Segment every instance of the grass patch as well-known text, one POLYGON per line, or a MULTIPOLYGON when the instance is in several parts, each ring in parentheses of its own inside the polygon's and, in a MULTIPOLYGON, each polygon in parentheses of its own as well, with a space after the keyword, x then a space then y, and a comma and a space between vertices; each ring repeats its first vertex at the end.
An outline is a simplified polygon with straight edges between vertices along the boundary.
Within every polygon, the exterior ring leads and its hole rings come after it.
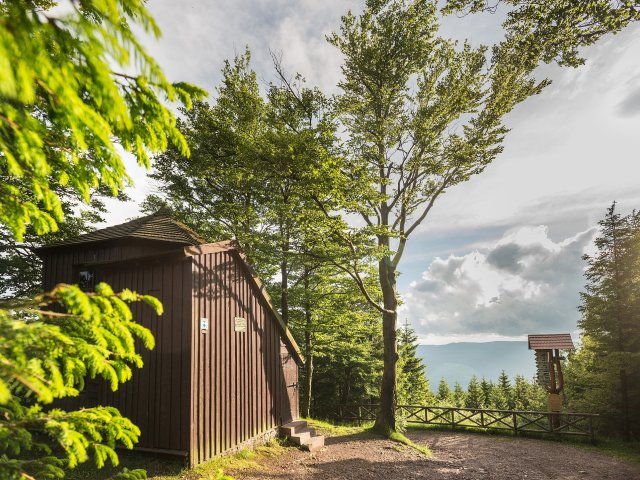
POLYGON ((331 437, 351 435, 363 432, 371 428, 374 422, 368 422, 358 425, 337 425, 325 421, 313 419, 305 419, 310 427, 315 428, 319 434, 331 437))
POLYGON ((388 438, 393 441, 405 445, 414 449, 428 457, 432 457, 432 453, 427 445, 420 445, 415 443, 403 434, 399 432, 391 432, 388 438))
POLYGON ((272 458, 285 452, 287 448, 280 439, 274 438, 265 444, 251 449, 244 449, 232 455, 228 455, 215 458, 192 469, 186 468, 184 460, 167 457, 162 457, 147 453, 127 452, 119 453, 120 464, 117 468, 107 467, 97 471, 90 462, 83 464, 77 468, 67 472, 65 480, 104 480, 109 478, 126 467, 130 470, 137 469, 143 469, 147 471, 149 480, 233 480, 233 478, 222 473, 230 470, 259 469, 260 465, 258 461, 263 458, 272 458))
POLYGON ((619 440, 607 439, 598 439, 595 444, 584 443, 576 445, 584 448, 594 450, 619 459, 636 463, 640 463, 640 442, 624 442, 619 440))

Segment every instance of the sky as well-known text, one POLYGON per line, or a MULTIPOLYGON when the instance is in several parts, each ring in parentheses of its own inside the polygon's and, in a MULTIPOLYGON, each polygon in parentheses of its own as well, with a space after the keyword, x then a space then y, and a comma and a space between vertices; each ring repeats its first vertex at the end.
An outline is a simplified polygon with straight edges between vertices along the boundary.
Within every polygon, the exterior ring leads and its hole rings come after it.
MULTIPOLYGON (((582 254, 592 252, 597 223, 614 199, 623 214, 640 206, 638 146, 640 135, 640 23, 617 35, 609 35, 582 52, 587 64, 577 69, 544 64, 535 74, 553 81, 542 93, 521 103, 504 120, 511 130, 504 143, 504 152, 481 174, 449 190, 437 203, 425 222, 410 240, 400 268, 398 283, 403 302, 399 321, 409 320, 423 344, 439 344, 462 341, 521 340, 529 333, 577 333, 579 293, 584 284, 582 254)), ((160 40, 144 37, 144 44, 164 69, 170 81, 190 81, 215 94, 223 62, 250 47, 253 67, 264 85, 274 79, 271 52, 281 55, 286 71, 303 73, 308 83, 337 94, 341 60, 339 52, 325 41, 325 35, 338 29, 341 16, 350 8, 357 13, 363 5, 360 1, 328 0, 181 0, 155 0, 147 4, 164 34, 160 40)), ((442 19, 440 35, 460 40, 467 38, 474 44, 498 42, 502 36, 499 15, 484 14, 461 18, 453 16, 442 19)), ((156 188, 145 176, 145 171, 128 159, 128 166, 136 187, 128 192, 134 201, 127 205, 113 204, 107 223, 114 225, 138 214, 138 203, 156 188)))

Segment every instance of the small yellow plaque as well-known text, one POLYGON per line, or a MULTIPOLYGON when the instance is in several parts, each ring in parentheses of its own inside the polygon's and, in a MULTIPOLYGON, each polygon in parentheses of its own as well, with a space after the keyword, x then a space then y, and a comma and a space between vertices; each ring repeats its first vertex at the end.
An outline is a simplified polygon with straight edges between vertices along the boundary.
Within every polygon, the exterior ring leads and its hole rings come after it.
POLYGON ((555 412, 561 412, 563 408, 563 403, 561 395, 557 394, 549 394, 548 397, 548 407, 550 411, 555 412))
POLYGON ((234 320, 234 328, 235 332, 246 332, 246 325, 247 327, 246 319, 243 317, 235 317, 234 320))

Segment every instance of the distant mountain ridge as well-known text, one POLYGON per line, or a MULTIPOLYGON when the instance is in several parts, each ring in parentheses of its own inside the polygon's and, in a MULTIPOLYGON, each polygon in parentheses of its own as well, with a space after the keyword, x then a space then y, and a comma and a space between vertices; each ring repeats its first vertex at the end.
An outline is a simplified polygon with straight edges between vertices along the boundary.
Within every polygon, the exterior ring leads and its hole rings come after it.
POLYGON ((456 380, 465 389, 470 379, 474 374, 479 378, 496 381, 503 369, 511 378, 519 374, 530 380, 535 376, 535 363, 533 351, 528 350, 527 341, 495 341, 479 343, 467 342, 453 343, 442 345, 419 345, 416 352, 422 359, 426 366, 426 372, 431 385, 431 389, 435 391, 441 378, 445 378, 452 389, 456 380))

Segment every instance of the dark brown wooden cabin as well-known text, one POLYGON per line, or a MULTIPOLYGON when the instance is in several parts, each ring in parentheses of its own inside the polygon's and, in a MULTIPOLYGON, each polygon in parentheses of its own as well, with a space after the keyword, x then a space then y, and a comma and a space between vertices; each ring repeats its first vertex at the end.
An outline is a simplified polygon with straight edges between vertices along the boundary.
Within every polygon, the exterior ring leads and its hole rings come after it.
POLYGON ((250 441, 271 435, 277 427, 298 418, 298 366, 303 363, 298 347, 255 273, 232 242, 205 243, 195 232, 161 212, 36 250, 44 263, 44 288, 49 289, 58 283, 78 283, 89 290, 96 282, 105 281, 117 291, 126 288, 160 298, 165 312, 159 318, 147 305, 137 304, 132 306, 135 319, 153 331, 157 347, 150 352, 140 345, 145 367, 134 371, 133 378, 114 392, 103 382, 89 382, 82 394, 64 405, 69 408, 99 405, 113 405, 141 429, 140 449, 188 456, 190 465, 195 465, 250 441))

